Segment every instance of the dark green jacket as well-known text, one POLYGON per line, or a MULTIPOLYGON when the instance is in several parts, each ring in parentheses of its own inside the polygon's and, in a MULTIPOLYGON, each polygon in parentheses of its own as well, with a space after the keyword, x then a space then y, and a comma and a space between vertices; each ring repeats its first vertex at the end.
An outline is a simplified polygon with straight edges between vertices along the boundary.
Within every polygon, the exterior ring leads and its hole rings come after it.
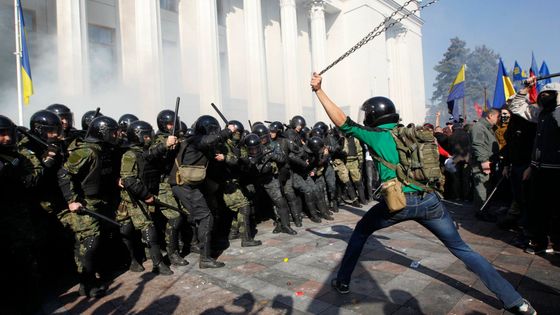
POLYGON ((491 124, 486 119, 482 119, 474 124, 471 131, 471 156, 470 161, 474 168, 480 167, 480 163, 488 161, 494 161, 499 151, 499 147, 491 124))
MULTIPOLYGON (((348 136, 352 136, 363 142, 377 155, 388 162, 394 164, 399 164, 399 159, 396 144, 390 132, 390 130, 396 126, 396 123, 389 123, 378 126, 379 129, 386 129, 386 131, 374 131, 359 125, 353 121, 348 117, 345 123, 339 129, 348 136)), ((381 183, 397 177, 396 172, 388 168, 384 165, 377 161, 374 161, 379 172, 381 183)), ((421 189, 411 186, 403 186, 403 191, 408 192, 421 191, 421 189)))

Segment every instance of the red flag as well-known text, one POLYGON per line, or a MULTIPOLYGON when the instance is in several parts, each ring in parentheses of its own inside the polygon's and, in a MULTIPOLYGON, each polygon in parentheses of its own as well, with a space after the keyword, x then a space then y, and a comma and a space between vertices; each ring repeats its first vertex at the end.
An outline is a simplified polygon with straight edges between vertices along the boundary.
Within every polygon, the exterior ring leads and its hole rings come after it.
MULTIPOLYGON (((536 84, 529 88, 529 93, 528 91, 529 97, 529 102, 532 104, 537 103, 537 98, 538 94, 537 89, 537 84, 536 84)), ((534 71, 530 70, 530 77, 535 77, 536 75, 532 72, 534 71)))
POLYGON ((474 108, 476 112, 478 117, 480 118, 482 116, 483 110, 481 106, 476 102, 474 104, 474 108))

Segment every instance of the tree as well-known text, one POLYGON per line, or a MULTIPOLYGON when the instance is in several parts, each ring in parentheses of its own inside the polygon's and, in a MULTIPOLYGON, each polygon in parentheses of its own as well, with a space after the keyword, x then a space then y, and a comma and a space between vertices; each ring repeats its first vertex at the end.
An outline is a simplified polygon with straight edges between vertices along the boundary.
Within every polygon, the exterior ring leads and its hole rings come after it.
MULTIPOLYGON (((434 68, 438 73, 434 85, 435 89, 431 99, 432 105, 428 107, 428 117, 435 117, 436 112, 441 112, 443 123, 447 119, 443 117, 448 117, 447 99, 450 88, 462 64, 467 64, 465 83, 465 100, 467 119, 472 120, 478 118, 474 109, 473 105, 475 101, 484 107, 484 87, 487 87, 487 98, 492 101, 497 70, 497 62, 499 55, 485 45, 475 47, 472 52, 467 48, 465 42, 456 37, 451 39, 451 43, 442 60, 434 68)), ((455 103, 463 106, 462 99, 455 103)), ((459 112, 463 113, 462 106, 459 112)))
POLYGON ((462 65, 466 63, 469 54, 469 50, 466 46, 466 42, 457 37, 450 39, 451 43, 444 55, 442 60, 433 69, 438 72, 434 86, 435 90, 433 93, 431 98, 432 104, 428 110, 428 116, 434 117, 436 112, 441 111, 443 118, 448 111, 446 102, 449 92, 450 87, 462 65))
POLYGON ((490 102, 493 98, 494 89, 497 71, 497 60, 499 59, 499 55, 485 45, 475 47, 474 51, 468 56, 467 63, 466 85, 466 89, 465 93, 466 97, 466 102, 468 110, 468 118, 472 120, 476 116, 473 105, 476 100, 483 108, 484 106, 484 87, 487 87, 487 97, 490 102))

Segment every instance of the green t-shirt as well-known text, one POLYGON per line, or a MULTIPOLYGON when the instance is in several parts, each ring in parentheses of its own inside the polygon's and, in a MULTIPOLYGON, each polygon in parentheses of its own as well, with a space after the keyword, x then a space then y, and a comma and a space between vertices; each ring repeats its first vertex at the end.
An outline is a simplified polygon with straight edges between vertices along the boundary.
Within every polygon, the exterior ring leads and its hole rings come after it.
MULTIPOLYGON (((395 123, 389 123, 377 126, 378 128, 388 130, 386 131, 377 131, 369 130, 359 125, 348 117, 345 122, 340 128, 341 131, 348 135, 353 136, 368 145, 369 148, 374 151, 375 154, 392 164, 399 164, 399 158, 396 144, 390 132, 397 124, 395 123)), ((390 169, 378 161, 374 160, 376 166, 379 171, 381 183, 397 177, 396 172, 390 169)), ((421 191, 423 190, 413 185, 405 186, 403 185, 403 192, 410 192, 421 191)))

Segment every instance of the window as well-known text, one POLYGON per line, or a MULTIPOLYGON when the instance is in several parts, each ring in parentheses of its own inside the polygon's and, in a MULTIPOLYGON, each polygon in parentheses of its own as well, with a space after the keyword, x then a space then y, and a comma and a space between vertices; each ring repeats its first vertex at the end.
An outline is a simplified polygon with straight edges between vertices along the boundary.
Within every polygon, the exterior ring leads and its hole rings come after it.
POLYGON ((25 31, 28 33, 37 31, 36 26, 36 12, 32 10, 24 9, 23 8, 23 13, 25 25, 25 31))
POLYGON ((170 11, 174 12, 178 12, 178 0, 160 0, 160 7, 161 9, 170 11))
POLYGON ((92 90, 95 91, 113 83, 116 78, 117 72, 117 62, 115 54, 115 29, 89 24, 88 29, 89 64, 90 72, 90 79, 92 90))

